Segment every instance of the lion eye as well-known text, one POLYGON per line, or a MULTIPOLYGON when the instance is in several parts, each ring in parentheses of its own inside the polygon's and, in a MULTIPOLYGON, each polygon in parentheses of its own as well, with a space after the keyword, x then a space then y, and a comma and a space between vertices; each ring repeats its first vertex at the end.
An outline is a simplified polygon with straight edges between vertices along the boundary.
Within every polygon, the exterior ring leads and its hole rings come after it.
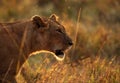
POLYGON ((62 30, 60 29, 56 29, 57 32, 62 33, 62 30))

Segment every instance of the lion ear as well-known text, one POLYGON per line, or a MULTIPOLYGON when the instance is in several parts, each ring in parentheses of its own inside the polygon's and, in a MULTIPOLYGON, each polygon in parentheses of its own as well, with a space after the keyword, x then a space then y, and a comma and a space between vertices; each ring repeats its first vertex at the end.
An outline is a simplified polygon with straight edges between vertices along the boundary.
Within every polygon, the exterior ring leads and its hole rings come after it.
POLYGON ((57 17, 58 18, 55 14, 52 14, 49 18, 54 21, 57 21, 57 17))
POLYGON ((47 25, 40 16, 36 15, 32 17, 33 22, 35 23, 38 28, 42 27, 46 27, 47 25))

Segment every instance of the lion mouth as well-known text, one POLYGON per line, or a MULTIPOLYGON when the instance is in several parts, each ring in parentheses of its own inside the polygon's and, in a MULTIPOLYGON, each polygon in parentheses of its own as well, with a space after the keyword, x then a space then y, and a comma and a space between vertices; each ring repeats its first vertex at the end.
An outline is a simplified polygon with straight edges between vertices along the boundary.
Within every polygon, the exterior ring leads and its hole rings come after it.
POLYGON ((64 60, 65 56, 65 54, 63 50, 55 50, 56 59, 61 61, 64 60))
POLYGON ((61 50, 56 50, 55 53, 58 57, 59 56, 64 55, 64 52, 61 50))

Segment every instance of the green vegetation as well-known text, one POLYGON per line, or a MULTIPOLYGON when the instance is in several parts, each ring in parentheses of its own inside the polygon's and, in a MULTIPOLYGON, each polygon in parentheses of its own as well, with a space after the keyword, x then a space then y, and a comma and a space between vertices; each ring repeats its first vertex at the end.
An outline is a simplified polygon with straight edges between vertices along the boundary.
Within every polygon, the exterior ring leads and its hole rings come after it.
POLYGON ((44 53, 40 54, 30 57, 30 58, 25 64, 21 74, 17 76, 18 83, 34 83, 32 82, 39 83, 120 83, 120 1, 118 0, 52 0, 54 1, 46 0, 10 0, 12 1, 6 0, 0 0, 0 22, 12 22, 16 20, 26 19, 30 19, 32 15, 38 14, 42 16, 46 16, 47 17, 53 13, 57 14, 60 19, 59 19, 66 28, 66 31, 68 31, 68 33, 72 38, 74 42, 74 46, 68 51, 66 59, 62 62, 60 62, 56 61, 54 57, 52 55, 44 53))

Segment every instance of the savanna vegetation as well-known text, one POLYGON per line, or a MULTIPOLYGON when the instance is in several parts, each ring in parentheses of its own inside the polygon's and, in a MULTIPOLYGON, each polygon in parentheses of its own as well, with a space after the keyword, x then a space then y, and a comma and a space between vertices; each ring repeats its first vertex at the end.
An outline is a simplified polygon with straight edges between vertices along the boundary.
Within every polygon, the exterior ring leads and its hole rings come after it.
POLYGON ((66 28, 66 30, 71 37, 74 43, 73 47, 67 52, 65 60, 61 62, 57 61, 51 54, 47 53, 41 53, 30 57, 28 61, 25 63, 23 68, 21 72, 17 77, 17 79, 18 83, 120 83, 120 0, 51 0, 53 1, 47 0, 0 0, 0 22, 12 22, 18 20, 22 20, 31 18, 31 16, 38 14, 38 15, 46 17, 50 16, 53 13, 59 16, 59 20, 66 28))

